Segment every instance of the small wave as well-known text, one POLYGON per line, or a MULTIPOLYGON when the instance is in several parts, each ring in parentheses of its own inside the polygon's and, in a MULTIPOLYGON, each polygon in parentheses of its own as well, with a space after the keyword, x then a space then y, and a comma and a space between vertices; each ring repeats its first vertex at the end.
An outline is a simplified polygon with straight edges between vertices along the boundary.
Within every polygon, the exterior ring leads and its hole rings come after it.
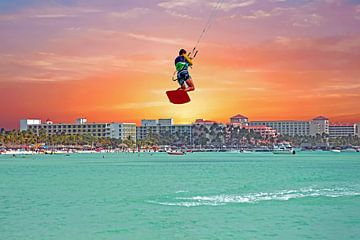
POLYGON ((175 192, 176 194, 183 193, 188 193, 188 191, 184 190, 180 190, 175 192))
POLYGON ((164 202, 152 201, 148 201, 146 202, 159 205, 172 206, 190 207, 203 206, 214 206, 225 205, 225 203, 221 203, 205 202, 170 202, 164 202))
POLYGON ((321 189, 311 188, 303 188, 296 190, 285 190, 274 192, 266 192, 252 193, 241 195, 225 195, 225 194, 209 196, 178 197, 173 198, 172 201, 149 201, 147 202, 160 205, 173 206, 193 207, 200 206, 219 206, 234 203, 253 203, 265 201, 286 201, 292 199, 311 197, 329 197, 333 198, 351 196, 359 196, 360 192, 352 190, 345 188, 325 188, 321 189))

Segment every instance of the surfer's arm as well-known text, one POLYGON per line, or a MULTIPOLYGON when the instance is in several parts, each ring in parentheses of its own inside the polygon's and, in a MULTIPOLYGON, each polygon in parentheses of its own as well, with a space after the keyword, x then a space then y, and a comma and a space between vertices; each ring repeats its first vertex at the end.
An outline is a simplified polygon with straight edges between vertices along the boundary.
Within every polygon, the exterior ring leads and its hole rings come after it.
POLYGON ((188 56, 184 54, 184 57, 189 64, 189 65, 193 65, 192 59, 188 56))

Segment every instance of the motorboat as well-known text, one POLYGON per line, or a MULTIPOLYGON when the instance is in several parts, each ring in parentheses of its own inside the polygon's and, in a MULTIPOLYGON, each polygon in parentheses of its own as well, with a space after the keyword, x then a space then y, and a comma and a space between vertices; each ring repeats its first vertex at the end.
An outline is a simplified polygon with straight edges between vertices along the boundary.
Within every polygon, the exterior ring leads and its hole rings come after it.
POLYGON ((167 154, 172 155, 185 155, 185 153, 181 151, 167 151, 167 154))
POLYGON ((277 143, 279 144, 275 144, 274 143, 272 152, 275 154, 294 154, 296 153, 294 149, 293 148, 290 143, 277 143))

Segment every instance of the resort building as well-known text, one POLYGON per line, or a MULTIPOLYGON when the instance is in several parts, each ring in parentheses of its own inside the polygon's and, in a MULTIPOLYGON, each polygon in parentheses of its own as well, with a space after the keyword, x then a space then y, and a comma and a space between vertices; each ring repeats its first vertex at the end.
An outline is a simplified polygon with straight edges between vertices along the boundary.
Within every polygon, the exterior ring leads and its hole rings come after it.
POLYGON ((360 123, 356 123, 355 126, 355 135, 359 137, 360 137, 360 123))
POLYGON ((212 125, 217 123, 216 121, 201 119, 196 119, 194 123, 196 125, 212 125))
POLYGON ((240 114, 238 114, 230 118, 230 124, 240 126, 248 126, 249 124, 248 118, 247 117, 240 114))
POLYGON ((308 121, 296 121, 291 120, 287 121, 253 121, 249 122, 249 126, 263 126, 270 127, 278 132, 279 134, 284 135, 288 135, 293 136, 297 135, 302 136, 306 136, 310 135, 310 122, 308 121))
POLYGON ((27 130, 28 128, 28 126, 33 125, 39 125, 41 124, 41 120, 39 119, 22 119, 24 120, 20 120, 20 130, 23 131, 27 130))
POLYGON ((246 117, 240 114, 230 117, 230 124, 245 127, 249 126, 250 127, 258 127, 253 129, 265 135, 270 136, 276 136, 277 134, 295 136, 295 135, 302 136, 314 136, 318 134, 329 134, 329 119, 322 116, 317 117, 309 121, 298 121, 294 120, 276 121, 251 121, 246 117))
POLYGON ((253 130, 254 132, 258 132, 263 138, 267 138, 267 139, 271 138, 275 138, 278 134, 277 135, 277 131, 270 127, 264 126, 244 126, 243 128, 249 131, 253 130))
POLYGON ((329 119, 325 117, 322 116, 318 116, 310 121, 310 135, 312 136, 316 136, 314 135, 321 134, 319 135, 325 134, 329 135, 329 119))
POLYGON ((190 124, 175 124, 173 123, 173 119, 160 119, 156 120, 142 120, 141 122, 141 126, 137 126, 137 140, 142 140, 152 136, 153 135, 164 137, 174 136, 178 138, 185 139, 186 139, 185 143, 190 144, 192 141, 192 125, 190 124))
POLYGON ((106 137, 124 140, 129 138, 136 142, 136 127, 135 123, 88 123, 85 118, 78 118, 75 123, 54 123, 50 120, 46 120, 46 123, 41 123, 41 120, 32 119, 28 119, 20 120, 20 130, 23 131, 29 130, 37 134, 43 132, 48 135, 59 135, 63 134, 76 135, 82 135, 89 134, 95 137, 106 137))
POLYGON ((331 124, 329 127, 329 137, 334 138, 338 137, 342 137, 355 136, 356 134, 356 124, 331 124))
POLYGON ((110 126, 110 138, 112 138, 124 140, 131 140, 135 142, 136 142, 136 124, 134 123, 111 123, 110 126))

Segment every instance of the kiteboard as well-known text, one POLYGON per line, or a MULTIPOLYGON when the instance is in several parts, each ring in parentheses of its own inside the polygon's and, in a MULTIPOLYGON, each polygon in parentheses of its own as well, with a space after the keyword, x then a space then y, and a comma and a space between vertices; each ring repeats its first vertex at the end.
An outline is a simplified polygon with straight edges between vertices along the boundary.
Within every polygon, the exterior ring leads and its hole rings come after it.
POLYGON ((179 89, 177 90, 171 90, 166 92, 167 95, 170 102, 174 104, 184 104, 190 102, 190 98, 187 92, 183 90, 179 89))

